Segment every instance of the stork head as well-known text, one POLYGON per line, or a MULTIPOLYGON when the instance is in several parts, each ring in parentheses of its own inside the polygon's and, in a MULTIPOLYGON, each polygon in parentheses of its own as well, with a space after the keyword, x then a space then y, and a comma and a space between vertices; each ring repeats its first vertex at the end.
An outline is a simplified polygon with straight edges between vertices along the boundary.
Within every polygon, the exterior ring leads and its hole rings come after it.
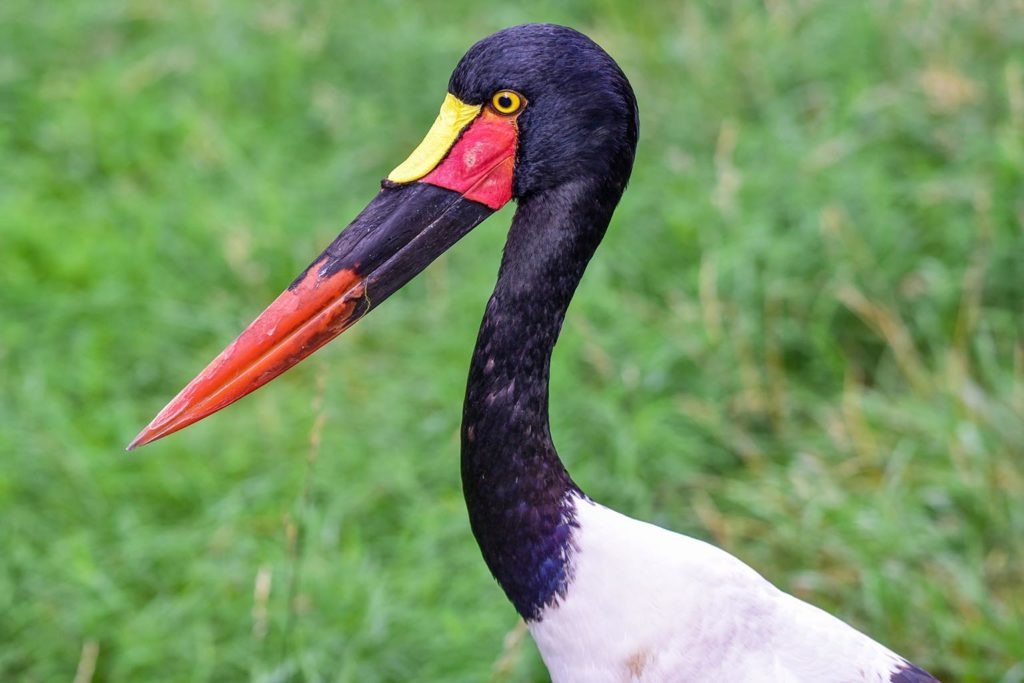
POLYGON ((532 24, 507 28, 474 44, 454 69, 438 116, 421 144, 386 177, 377 196, 260 316, 172 400, 128 446, 132 449, 168 435, 227 406, 275 378, 344 331, 415 276, 474 227, 513 198, 522 203, 566 183, 584 181, 591 187, 605 189, 617 200, 629 178, 638 135, 637 106, 629 81, 609 55, 586 36, 569 28, 546 24, 532 24))

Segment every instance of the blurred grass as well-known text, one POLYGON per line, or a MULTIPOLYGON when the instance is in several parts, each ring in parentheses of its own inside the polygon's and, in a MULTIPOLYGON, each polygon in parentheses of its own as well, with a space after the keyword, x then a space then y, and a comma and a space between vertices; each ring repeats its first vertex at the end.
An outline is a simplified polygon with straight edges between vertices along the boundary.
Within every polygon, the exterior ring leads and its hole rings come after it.
POLYGON ((590 34, 617 58, 637 89, 643 136, 632 185, 572 308, 553 364, 553 429, 564 459, 588 493, 619 510, 720 544, 785 589, 834 612, 949 681, 1024 682, 1024 8, 1019 1, 816 1, 614 3, 380 3, 100 0, 51 3, 5 0, 0 12, 0 668, 2 680, 120 680, 543 681, 543 667, 480 559, 466 522, 458 478, 457 431, 466 366, 484 302, 492 284, 510 211, 490 220, 363 324, 264 392, 136 456, 121 450, 130 437, 291 279, 372 195, 379 179, 412 148, 433 118, 451 68, 471 42, 509 23, 542 20, 569 24, 590 34))

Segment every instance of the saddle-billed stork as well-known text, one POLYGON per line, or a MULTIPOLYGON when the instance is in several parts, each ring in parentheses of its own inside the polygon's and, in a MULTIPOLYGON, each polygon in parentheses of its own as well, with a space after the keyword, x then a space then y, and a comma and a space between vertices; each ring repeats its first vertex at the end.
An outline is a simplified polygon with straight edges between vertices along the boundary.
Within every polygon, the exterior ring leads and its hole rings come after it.
POLYGON ((554 682, 625 681, 749 682, 760 681, 923 683, 937 680, 840 620, 777 589, 745 564, 716 547, 622 515, 591 500, 568 475, 551 440, 548 417, 549 361, 569 302, 626 186, 638 137, 638 112, 632 87, 614 60, 588 37, 566 27, 538 24, 510 27, 475 43, 452 73, 440 113, 421 145, 383 181, 381 191, 342 233, 247 329, 169 403, 129 446, 129 450, 167 435, 217 411, 273 379, 334 338, 391 295, 478 224, 514 197, 518 204, 472 358, 463 413, 461 455, 463 487, 471 527, 488 567, 528 626, 554 682))

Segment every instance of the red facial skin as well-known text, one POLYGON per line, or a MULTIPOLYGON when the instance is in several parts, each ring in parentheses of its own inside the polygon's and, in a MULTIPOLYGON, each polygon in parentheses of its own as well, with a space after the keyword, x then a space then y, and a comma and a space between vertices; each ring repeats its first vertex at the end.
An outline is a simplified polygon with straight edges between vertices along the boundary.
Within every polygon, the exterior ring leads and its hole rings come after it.
POLYGON ((482 114, 467 127, 446 157, 436 168, 419 181, 456 191, 466 198, 482 203, 495 210, 500 208, 511 199, 513 172, 517 140, 517 130, 514 118, 503 116, 485 108, 482 114))

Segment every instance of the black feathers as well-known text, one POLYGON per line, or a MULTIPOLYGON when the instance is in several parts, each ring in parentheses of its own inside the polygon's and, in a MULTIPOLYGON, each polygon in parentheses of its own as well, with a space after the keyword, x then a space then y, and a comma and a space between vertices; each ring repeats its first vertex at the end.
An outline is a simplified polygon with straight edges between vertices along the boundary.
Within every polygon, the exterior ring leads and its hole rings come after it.
POLYGON ((925 671, 914 665, 909 662, 904 661, 897 670, 890 678, 890 683, 939 683, 938 679, 935 678, 925 671))
POLYGON ((569 560, 572 531, 576 524, 566 494, 578 491, 558 457, 550 435, 548 417, 548 389, 550 358, 568 305, 585 268, 607 225, 613 205, 593 200, 591 188, 569 183, 520 204, 507 241, 499 278, 482 323, 469 374, 462 429, 462 463, 463 485, 472 528, 488 566, 524 619, 538 619, 542 609, 562 596, 571 578, 569 560))
POLYGON ((564 26, 526 25, 503 30, 472 46, 451 77, 450 92, 468 103, 486 103, 495 91, 512 88, 529 102, 518 120, 519 136, 513 192, 520 204, 508 236, 498 281, 481 326, 469 374, 462 429, 462 476, 471 525, 486 562, 521 616, 532 621, 541 618, 543 609, 563 596, 571 578, 572 537, 576 527, 570 493, 578 491, 559 459, 548 428, 548 386, 550 358, 568 306, 586 266, 602 238, 631 172, 638 131, 635 99, 628 82, 614 61, 590 39, 564 26))

